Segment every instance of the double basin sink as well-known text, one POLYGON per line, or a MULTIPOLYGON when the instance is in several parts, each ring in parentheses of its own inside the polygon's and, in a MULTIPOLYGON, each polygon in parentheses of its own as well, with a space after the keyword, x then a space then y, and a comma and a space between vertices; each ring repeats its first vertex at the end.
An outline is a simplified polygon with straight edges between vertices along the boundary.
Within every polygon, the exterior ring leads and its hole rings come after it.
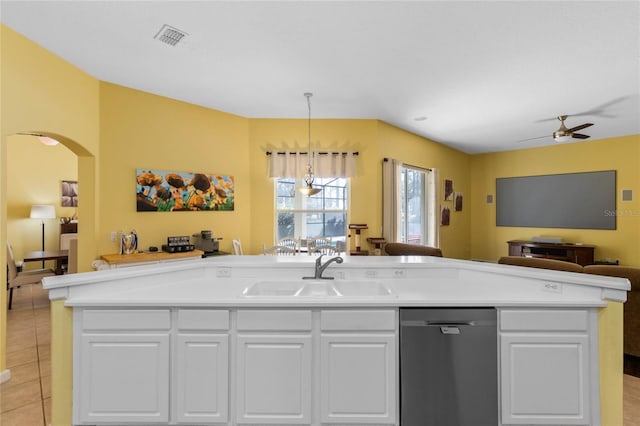
POLYGON ((275 297, 279 298, 296 297, 332 297, 341 298, 348 297, 352 298, 389 297, 394 297, 395 295, 387 286, 380 282, 363 280, 364 281, 312 279, 314 280, 284 280, 262 281, 254 283, 245 288, 243 292, 243 297, 275 297))

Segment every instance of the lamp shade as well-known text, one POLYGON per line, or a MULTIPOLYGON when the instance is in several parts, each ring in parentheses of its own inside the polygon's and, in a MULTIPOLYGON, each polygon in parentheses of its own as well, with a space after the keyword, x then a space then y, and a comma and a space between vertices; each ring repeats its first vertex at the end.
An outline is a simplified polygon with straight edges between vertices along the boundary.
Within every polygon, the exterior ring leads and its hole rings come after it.
POLYGON ((41 219, 52 219, 56 218, 56 213, 54 205, 32 205, 30 213, 30 218, 41 219))

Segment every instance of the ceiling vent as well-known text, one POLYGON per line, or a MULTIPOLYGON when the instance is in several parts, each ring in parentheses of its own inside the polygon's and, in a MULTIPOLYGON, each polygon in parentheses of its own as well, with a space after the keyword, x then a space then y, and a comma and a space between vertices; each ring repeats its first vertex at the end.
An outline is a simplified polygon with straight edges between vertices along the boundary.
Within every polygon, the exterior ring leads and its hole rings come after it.
POLYGON ((187 34, 187 33, 178 29, 165 24, 159 31, 154 38, 162 42, 172 46, 176 46, 187 34))

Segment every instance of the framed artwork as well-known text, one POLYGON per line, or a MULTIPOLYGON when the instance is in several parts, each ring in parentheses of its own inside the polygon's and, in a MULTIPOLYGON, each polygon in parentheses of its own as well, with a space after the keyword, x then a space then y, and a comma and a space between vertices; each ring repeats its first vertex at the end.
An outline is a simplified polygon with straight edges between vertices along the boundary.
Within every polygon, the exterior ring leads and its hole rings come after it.
POLYGON ((63 180, 61 186, 61 207, 78 207, 78 181, 63 180))
POLYGON ((463 203, 463 194, 460 192, 454 192, 454 211, 462 211, 463 203))
POLYGON ((441 226, 449 226, 450 224, 450 211, 449 207, 445 206, 441 206, 441 226))
POLYGON ((453 199, 453 190, 454 192, 453 185, 453 180, 448 179, 444 179, 444 200, 445 200, 449 201, 453 199))
POLYGON ((136 200, 138 212, 155 211, 233 211, 235 197, 233 176, 201 173, 168 171, 164 171, 148 169, 136 169, 136 200))

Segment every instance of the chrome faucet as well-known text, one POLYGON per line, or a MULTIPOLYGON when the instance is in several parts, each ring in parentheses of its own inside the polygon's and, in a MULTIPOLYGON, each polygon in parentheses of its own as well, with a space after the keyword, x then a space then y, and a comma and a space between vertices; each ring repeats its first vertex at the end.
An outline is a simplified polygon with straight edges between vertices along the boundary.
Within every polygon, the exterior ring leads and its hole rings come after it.
POLYGON ((323 277, 322 274, 327 267, 332 263, 335 262, 339 264, 343 262, 343 257, 338 256, 328 259, 323 265, 321 260, 324 254, 320 254, 317 258, 315 262, 315 272, 313 277, 303 277, 303 279, 327 279, 331 280, 335 277, 323 277))

